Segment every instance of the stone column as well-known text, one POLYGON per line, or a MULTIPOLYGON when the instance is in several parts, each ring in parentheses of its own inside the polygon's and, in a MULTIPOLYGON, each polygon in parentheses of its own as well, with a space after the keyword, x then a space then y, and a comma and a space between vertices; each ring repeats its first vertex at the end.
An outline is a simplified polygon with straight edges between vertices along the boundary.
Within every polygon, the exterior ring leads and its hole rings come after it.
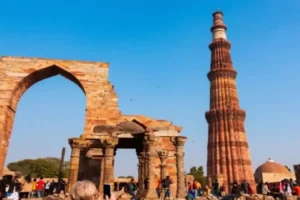
POLYGON ((80 152, 81 148, 80 141, 76 138, 71 138, 73 139, 69 139, 69 143, 72 149, 71 153, 70 164, 70 170, 68 180, 67 192, 71 192, 70 191, 73 185, 77 182, 78 178, 78 174, 80 157, 80 152))
POLYGON ((103 157, 100 161, 100 174, 99 185, 99 189, 98 189, 100 193, 103 193, 104 176, 104 164, 105 162, 103 157))
POLYGON ((112 137, 110 138, 105 140, 103 144, 104 146, 104 184, 110 184, 112 189, 113 192, 114 190, 114 166, 113 168, 114 162, 114 158, 115 148, 118 143, 118 138, 116 137, 112 137))
POLYGON ((177 174, 177 187, 176 198, 179 199, 185 199, 186 193, 185 185, 184 164, 184 143, 186 142, 187 138, 182 136, 177 136, 179 137, 176 137, 176 156, 177 174))
POLYGON ((148 184, 148 189, 146 192, 145 199, 157 199, 156 188, 155 173, 154 171, 155 167, 155 163, 154 163, 156 155, 155 144, 155 136, 150 133, 150 134, 145 136, 145 141, 147 148, 147 158, 148 164, 147 162, 148 171, 147 176, 149 181, 148 184))
POLYGON ((158 152, 158 154, 161 162, 160 166, 161 170, 161 175, 160 173, 161 180, 165 179, 166 177, 166 165, 167 167, 166 162, 166 160, 168 156, 168 152, 164 151, 162 151, 158 152))
POLYGON ((148 176, 149 172, 149 162, 147 153, 145 150, 144 155, 144 179, 149 178, 148 176))
POLYGON ((144 188, 145 172, 145 152, 141 152, 140 154, 140 158, 141 172, 141 178, 139 179, 140 183, 139 182, 140 188, 140 190, 143 190, 144 188))

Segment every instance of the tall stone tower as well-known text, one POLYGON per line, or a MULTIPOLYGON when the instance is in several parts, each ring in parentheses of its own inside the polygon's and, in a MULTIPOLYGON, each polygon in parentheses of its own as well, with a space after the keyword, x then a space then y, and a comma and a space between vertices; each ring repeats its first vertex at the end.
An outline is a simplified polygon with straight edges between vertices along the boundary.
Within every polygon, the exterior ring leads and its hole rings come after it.
POLYGON ((244 126, 244 122, 246 114, 245 111, 240 108, 236 84, 235 78, 236 80, 237 73, 234 69, 231 59, 230 51, 231 45, 226 36, 227 27, 223 22, 223 13, 219 11, 213 13, 213 26, 211 27, 212 37, 212 42, 209 46, 211 53, 211 60, 210 71, 207 76, 210 82, 210 110, 204 114, 209 125, 208 136, 208 146, 207 163, 208 177, 212 179, 218 178, 220 182, 224 182, 227 191, 230 189, 230 183, 236 181, 239 183, 243 180, 247 180, 251 185, 254 190, 254 177, 252 171, 252 166, 247 139, 244 126))

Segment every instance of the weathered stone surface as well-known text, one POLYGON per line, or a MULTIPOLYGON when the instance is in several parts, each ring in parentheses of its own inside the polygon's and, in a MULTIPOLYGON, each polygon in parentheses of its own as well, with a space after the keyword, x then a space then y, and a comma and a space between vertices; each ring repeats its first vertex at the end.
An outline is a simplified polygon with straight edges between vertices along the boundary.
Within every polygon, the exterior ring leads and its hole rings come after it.
POLYGON ((231 59, 230 50, 231 45, 226 38, 226 27, 223 21, 222 13, 219 11, 213 14, 214 18, 214 24, 211 29, 213 33, 213 40, 209 47, 211 51, 211 71, 207 74, 211 84, 210 91, 210 110, 205 115, 209 125, 208 136, 208 147, 207 162, 208 178, 213 179, 218 178, 224 181, 227 192, 230 188, 230 183, 236 180, 239 184, 242 180, 247 180, 251 185, 253 190, 255 190, 255 186, 252 169, 252 165, 244 126, 244 122, 246 115, 245 111, 240 108, 235 80, 237 74, 233 67, 231 59))

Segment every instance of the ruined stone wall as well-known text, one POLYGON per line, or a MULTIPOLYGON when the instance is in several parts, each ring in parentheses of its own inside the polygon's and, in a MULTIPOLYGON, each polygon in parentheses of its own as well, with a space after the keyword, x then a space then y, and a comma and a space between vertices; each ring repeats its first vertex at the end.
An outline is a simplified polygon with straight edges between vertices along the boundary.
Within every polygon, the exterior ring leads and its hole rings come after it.
POLYGON ((294 170, 297 183, 298 184, 300 185, 300 164, 296 165, 294 165, 294 170))
POLYGON ((113 87, 108 80, 108 73, 109 67, 108 63, 100 62, 64 61, 66 60, 52 60, 37 58, 11 57, 2 57, 0 60, 0 136, 0 173, 2 173, 11 134, 15 113, 17 110, 17 105, 21 97, 27 89, 37 82, 42 80, 59 74, 70 80, 79 86, 86 95, 86 112, 84 130, 83 134, 87 135, 93 132, 94 125, 109 124, 115 124, 121 114, 118 108, 118 99, 113 87))
MULTIPOLYGON (((170 188, 172 197, 175 197, 176 193, 177 185, 177 173, 176 160, 175 153, 176 149, 172 139, 172 137, 159 137, 157 142, 156 144, 156 148, 157 152, 164 151, 168 152, 168 156, 165 162, 166 166, 165 172, 165 176, 170 176, 171 180, 172 178, 173 183, 170 188)), ((161 166, 160 168, 161 162, 159 156, 157 156, 155 160, 155 174, 159 177, 161 177, 161 166)))

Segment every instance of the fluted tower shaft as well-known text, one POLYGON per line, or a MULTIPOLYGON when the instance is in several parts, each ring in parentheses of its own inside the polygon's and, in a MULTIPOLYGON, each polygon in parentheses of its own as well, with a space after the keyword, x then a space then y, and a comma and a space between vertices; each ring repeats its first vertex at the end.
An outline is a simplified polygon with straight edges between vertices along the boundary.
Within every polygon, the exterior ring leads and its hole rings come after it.
POLYGON ((236 84, 236 80, 237 72, 234 70, 230 53, 231 44, 227 39, 226 32, 227 28, 223 21, 223 13, 218 11, 213 14, 213 25, 211 28, 213 35, 212 42, 209 46, 211 53, 211 62, 210 71, 208 74, 208 78, 210 82, 210 110, 205 115, 209 126, 208 135, 208 147, 207 163, 208 177, 213 178, 211 179, 217 178, 224 181, 227 190, 230 190, 229 184, 235 181, 239 183, 243 180, 247 180, 254 187, 254 179, 252 171, 252 165, 244 125, 246 113, 240 108, 236 84))

